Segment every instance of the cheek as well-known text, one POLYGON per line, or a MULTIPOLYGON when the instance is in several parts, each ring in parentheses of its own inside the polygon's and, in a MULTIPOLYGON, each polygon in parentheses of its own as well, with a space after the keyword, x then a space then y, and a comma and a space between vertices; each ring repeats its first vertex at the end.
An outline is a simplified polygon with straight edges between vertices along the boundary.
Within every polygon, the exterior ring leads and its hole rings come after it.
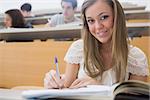
POLYGON ((91 34, 95 33, 94 25, 88 25, 90 33, 93 33, 91 34))
POLYGON ((12 25, 11 22, 12 21, 7 21, 6 25, 9 27, 12 25))
POLYGON ((11 25, 11 21, 9 21, 9 25, 11 25))
POLYGON ((111 19, 107 22, 109 23, 107 24, 109 28, 113 28, 113 19, 111 19))

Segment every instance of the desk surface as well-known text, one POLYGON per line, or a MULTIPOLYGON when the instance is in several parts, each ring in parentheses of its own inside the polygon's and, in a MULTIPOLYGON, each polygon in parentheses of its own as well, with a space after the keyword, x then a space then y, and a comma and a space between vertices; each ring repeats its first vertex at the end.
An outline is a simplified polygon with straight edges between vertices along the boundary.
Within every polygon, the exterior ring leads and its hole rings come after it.
MULTIPOLYGON (((26 99, 22 98, 21 94, 23 90, 16 90, 4 89, 0 89, 0 100, 24 100, 26 99)), ((84 100, 100 100, 98 99, 103 100, 113 100, 113 97, 109 96, 88 96, 84 97, 74 97, 76 98, 72 97, 71 98, 72 99, 76 100, 74 99, 79 100, 77 99, 84 100)), ((68 98, 70 99, 70 97, 68 98)))
MULTIPOLYGON (((38 39, 42 40, 53 39, 73 39, 80 38, 81 36, 81 30, 82 26, 80 25, 81 26, 77 25, 73 25, 70 24, 66 25, 60 25, 59 27, 43 28, 24 29, 1 29, 0 32, 0 40, 7 40, 5 41, 10 40, 33 40, 38 39)), ((133 33, 133 31, 138 30, 138 31, 145 30, 146 30, 145 34, 149 35, 149 31, 148 33, 150 26, 150 23, 148 22, 146 23, 128 23, 126 24, 129 32, 127 33, 133 33)))
POLYGON ((0 100, 26 100, 21 97, 22 90, 16 90, 4 89, 0 89, 0 100))
POLYGON ((67 27, 69 26, 61 27, 61 26, 59 27, 44 28, 40 28, 26 29, 1 29, 0 32, 0 40, 33 40, 38 39, 42 40, 53 39, 63 39, 70 38, 68 39, 80 38, 81 36, 80 32, 81 30, 81 26, 73 26, 69 27, 71 26, 67 27))

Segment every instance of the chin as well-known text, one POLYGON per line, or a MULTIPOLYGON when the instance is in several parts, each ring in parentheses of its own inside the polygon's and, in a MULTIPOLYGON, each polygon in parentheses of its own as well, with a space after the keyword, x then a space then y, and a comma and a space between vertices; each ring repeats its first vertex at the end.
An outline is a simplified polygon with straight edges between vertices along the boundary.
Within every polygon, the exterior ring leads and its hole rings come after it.
POLYGON ((107 43, 109 39, 103 38, 97 38, 99 41, 100 42, 103 44, 107 43))

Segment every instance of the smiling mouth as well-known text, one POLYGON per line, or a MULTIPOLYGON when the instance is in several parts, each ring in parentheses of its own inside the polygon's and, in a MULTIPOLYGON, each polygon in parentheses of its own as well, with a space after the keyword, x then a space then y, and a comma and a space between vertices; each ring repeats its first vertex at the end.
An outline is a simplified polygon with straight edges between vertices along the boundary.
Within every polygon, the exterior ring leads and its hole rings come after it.
POLYGON ((96 33, 96 35, 100 37, 104 37, 107 36, 107 31, 104 31, 96 33))

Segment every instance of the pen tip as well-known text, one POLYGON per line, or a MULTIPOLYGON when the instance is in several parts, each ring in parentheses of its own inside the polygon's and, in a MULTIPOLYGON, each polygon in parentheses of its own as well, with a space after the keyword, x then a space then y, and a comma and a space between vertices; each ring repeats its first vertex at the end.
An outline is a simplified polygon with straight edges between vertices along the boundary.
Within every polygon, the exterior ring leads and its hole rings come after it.
POLYGON ((58 63, 57 57, 55 57, 55 63, 58 63))

